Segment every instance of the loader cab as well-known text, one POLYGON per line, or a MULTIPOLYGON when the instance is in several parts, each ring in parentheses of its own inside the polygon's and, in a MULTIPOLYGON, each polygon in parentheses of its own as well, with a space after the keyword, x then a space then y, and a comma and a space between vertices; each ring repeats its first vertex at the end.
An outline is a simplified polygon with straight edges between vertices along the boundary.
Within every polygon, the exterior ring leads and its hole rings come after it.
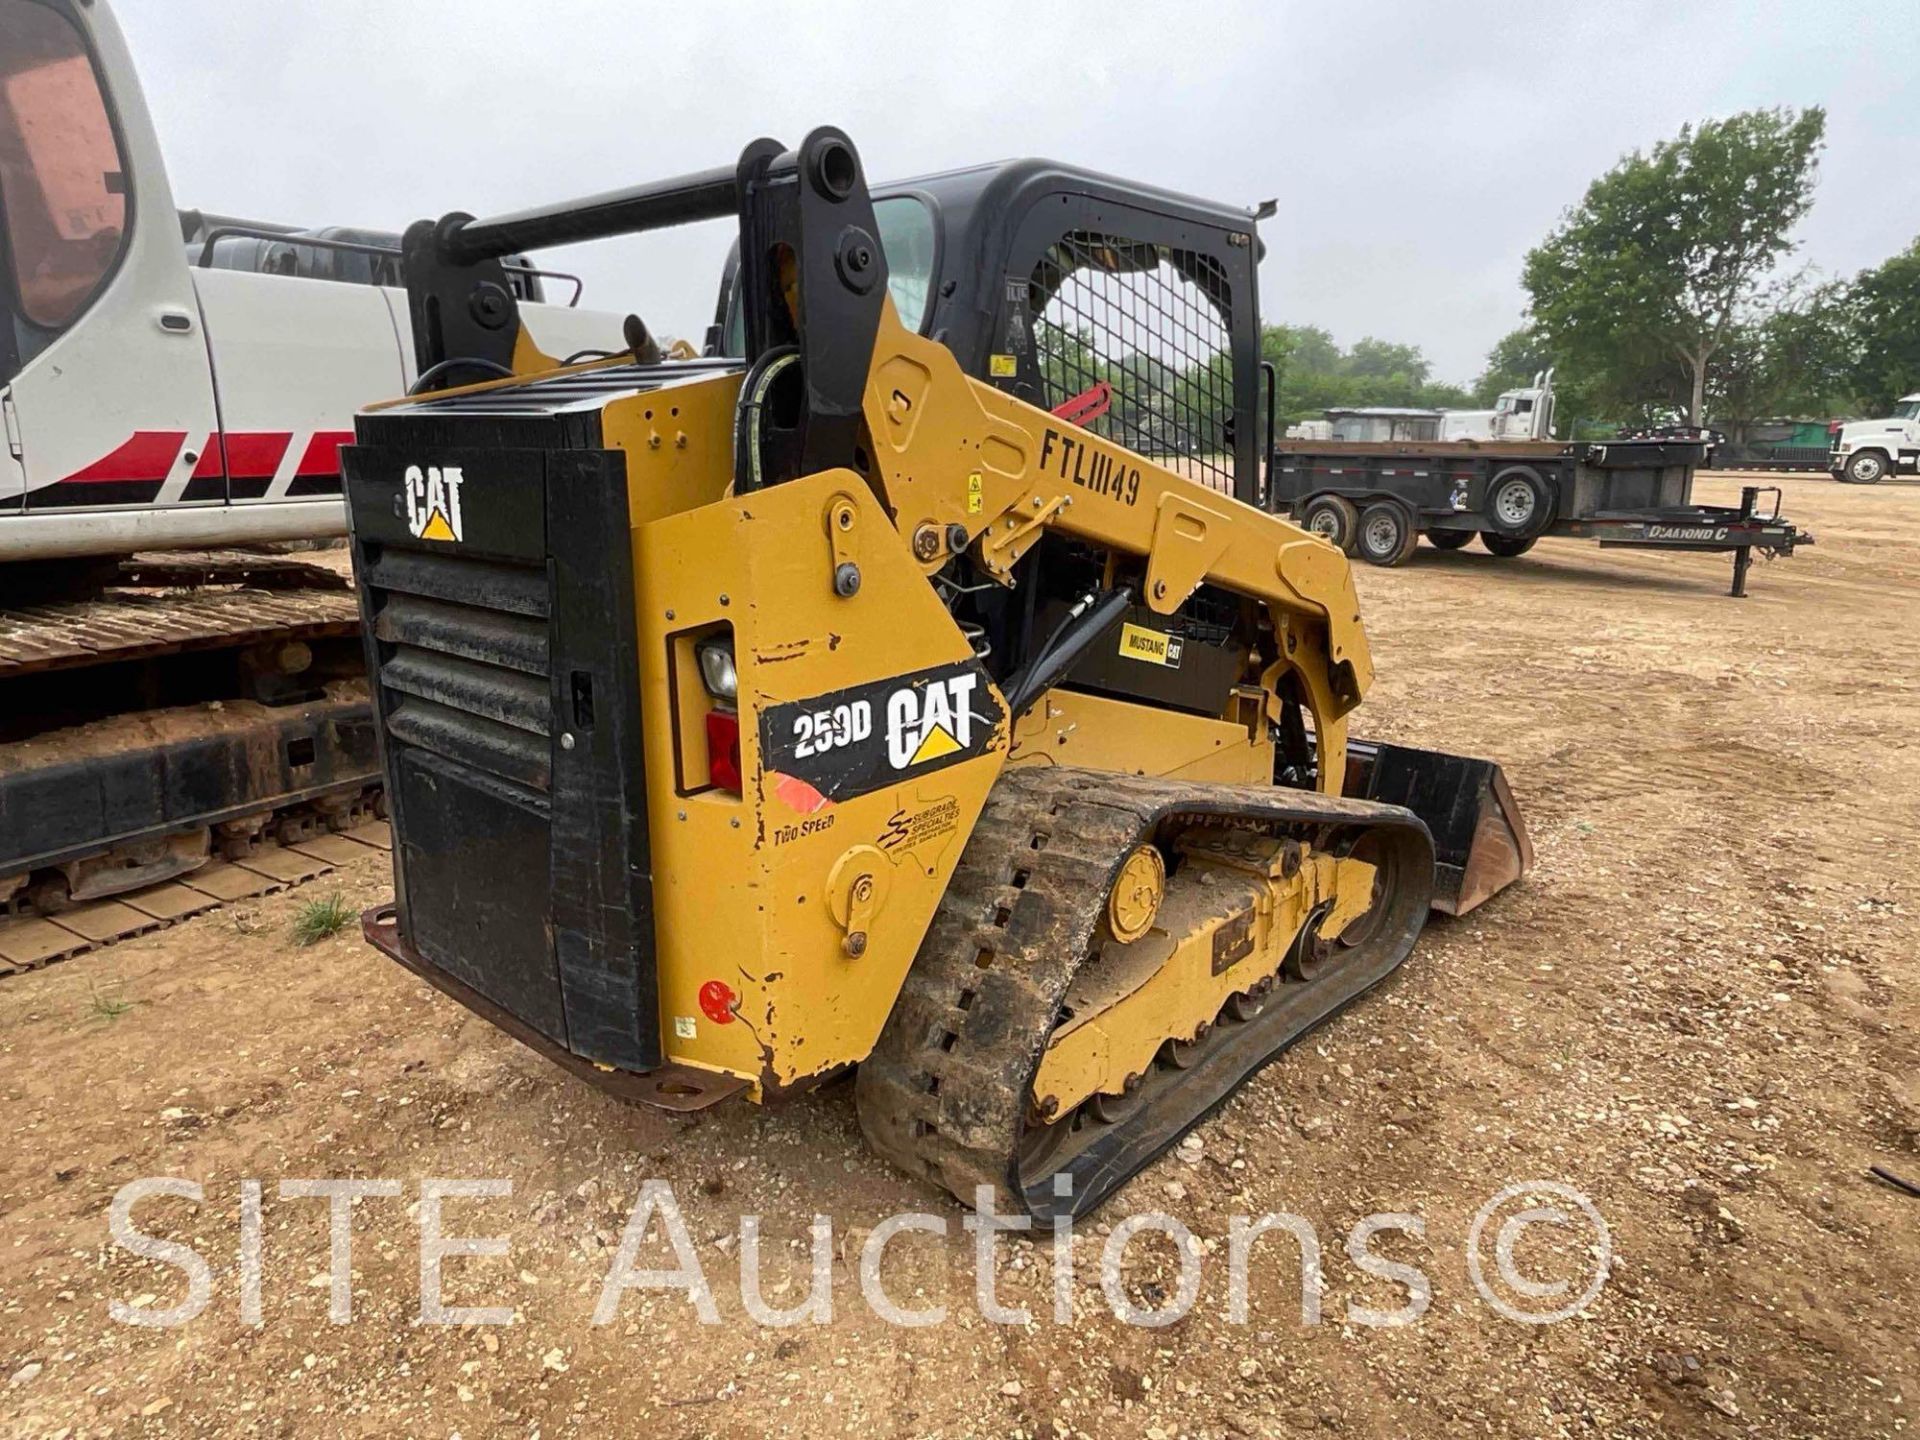
MULTIPOLYGON (((1258 504, 1261 469, 1257 280, 1259 248, 1250 212, 1031 158, 986 165, 873 187, 872 196, 894 304, 903 321, 953 351, 967 373, 1229 494, 1258 504)), ((738 256, 730 257, 708 346, 712 354, 742 355, 746 345, 733 285, 738 256)))

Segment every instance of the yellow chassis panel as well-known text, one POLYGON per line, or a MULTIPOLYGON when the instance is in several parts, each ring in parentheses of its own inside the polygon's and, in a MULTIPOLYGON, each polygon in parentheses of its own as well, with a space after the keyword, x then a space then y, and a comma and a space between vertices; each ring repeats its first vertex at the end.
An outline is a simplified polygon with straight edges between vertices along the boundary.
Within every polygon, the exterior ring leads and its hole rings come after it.
POLYGON ((1140 703, 1053 688, 1017 720, 1010 765, 1049 763, 1134 774, 1238 784, 1269 784, 1273 777, 1273 743, 1263 735, 1256 739, 1247 725, 1175 712, 1140 703))
POLYGON ((970 647, 899 540, 867 485, 851 471, 831 471, 651 521, 635 531, 635 563, 659 982, 664 1041, 669 1060, 750 1078, 760 1099, 863 1058, 877 1037, 1007 751, 1006 727, 989 737, 979 756, 929 772, 910 766, 895 783, 836 803, 800 791, 764 760, 759 718, 774 707, 973 658, 970 647), (674 661, 676 636, 720 625, 731 626, 737 670, 743 796, 685 783, 677 769, 678 690, 700 685, 697 669, 674 661), (832 584, 838 557, 851 554, 860 566, 860 590, 843 599, 832 584), (856 912, 866 943, 857 956, 847 948, 856 912))

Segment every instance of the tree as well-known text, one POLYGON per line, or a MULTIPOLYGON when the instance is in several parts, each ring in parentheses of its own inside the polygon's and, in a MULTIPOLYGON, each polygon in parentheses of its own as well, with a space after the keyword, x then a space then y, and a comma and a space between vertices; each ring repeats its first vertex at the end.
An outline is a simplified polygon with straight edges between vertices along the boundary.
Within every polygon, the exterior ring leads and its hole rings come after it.
POLYGON ((1553 233, 1527 256, 1523 273, 1535 326, 1548 345, 1595 382, 1598 397, 1622 409, 1637 408, 1676 366, 1684 380, 1689 423, 1701 424, 1711 364, 1744 325, 1751 324, 1794 283, 1780 276, 1779 265, 1796 247, 1791 233, 1809 208, 1825 125, 1824 110, 1814 107, 1798 113, 1786 108, 1750 111, 1684 128, 1675 139, 1632 153, 1595 182, 1553 233))
POLYGON ((1403 377, 1418 385, 1428 381, 1431 366, 1417 346, 1391 343, 1368 336, 1356 343, 1346 357, 1343 370, 1350 375, 1385 379, 1403 377))
POLYGON ((1346 407, 1405 406, 1428 408, 1459 408, 1472 404, 1471 396, 1463 389, 1430 381, 1431 364, 1418 347, 1367 337, 1344 351, 1324 328, 1313 326, 1268 325, 1262 329, 1261 357, 1275 365, 1279 374, 1279 412, 1287 421, 1317 417, 1324 409, 1346 407))
POLYGON ((1262 357, 1276 364, 1284 373, 1290 370, 1302 374, 1332 375, 1340 372, 1344 357, 1328 331, 1320 327, 1277 324, 1262 327, 1262 357))
POLYGON ((1843 284, 1827 283, 1753 322, 1737 327, 1709 366, 1710 415, 1739 442, 1748 420, 1802 416, 1825 418, 1849 408, 1853 343, 1849 334, 1849 296, 1843 284))
POLYGON ((1480 406, 1491 406, 1503 391, 1530 386, 1535 375, 1554 366, 1550 351, 1538 331, 1531 325, 1507 333, 1488 354, 1486 367, 1474 385, 1475 400, 1480 406))
POLYGON ((1899 396, 1920 390, 1920 242, 1919 238, 1909 248, 1874 269, 1862 272, 1853 285, 1849 305, 1855 359, 1849 368, 1852 387, 1869 413, 1884 415, 1899 396))

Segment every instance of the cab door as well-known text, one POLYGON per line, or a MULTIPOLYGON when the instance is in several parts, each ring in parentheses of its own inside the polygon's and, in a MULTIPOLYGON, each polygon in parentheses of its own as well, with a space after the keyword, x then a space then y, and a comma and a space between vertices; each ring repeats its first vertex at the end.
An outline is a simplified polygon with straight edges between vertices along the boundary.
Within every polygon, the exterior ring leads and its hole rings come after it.
MULTIPOLYGON (((125 42, 104 7, 74 0, 0 0, 0 329, 0 365, 12 466, 0 470, 15 512, 226 502, 210 363, 164 165, 125 42)), ((0 524, 9 507, 0 495, 0 524)))

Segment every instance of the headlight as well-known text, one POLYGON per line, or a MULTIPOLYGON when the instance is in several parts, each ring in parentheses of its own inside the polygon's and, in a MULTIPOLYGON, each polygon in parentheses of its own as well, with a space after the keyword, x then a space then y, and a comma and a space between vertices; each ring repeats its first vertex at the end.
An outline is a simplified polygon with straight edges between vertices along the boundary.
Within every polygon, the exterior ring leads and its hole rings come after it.
POLYGON ((737 674, 731 640, 716 640, 701 644, 697 650, 704 685, 713 698, 731 703, 737 700, 737 674))

